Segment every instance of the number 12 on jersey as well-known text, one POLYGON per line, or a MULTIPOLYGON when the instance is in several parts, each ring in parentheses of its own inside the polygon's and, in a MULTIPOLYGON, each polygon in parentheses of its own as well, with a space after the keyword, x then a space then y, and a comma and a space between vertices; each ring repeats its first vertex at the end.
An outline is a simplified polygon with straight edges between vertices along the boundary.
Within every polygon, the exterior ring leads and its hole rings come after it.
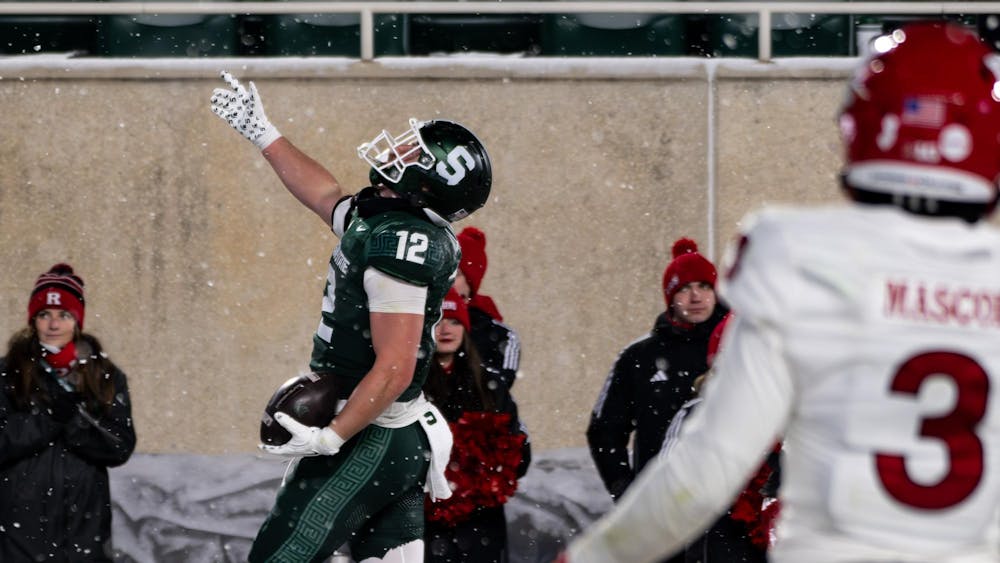
POLYGON ((425 252, 428 250, 429 240, 426 234, 417 232, 411 232, 404 230, 400 230, 395 233, 398 239, 397 247, 395 257, 400 260, 404 260, 420 264, 425 263, 425 252))

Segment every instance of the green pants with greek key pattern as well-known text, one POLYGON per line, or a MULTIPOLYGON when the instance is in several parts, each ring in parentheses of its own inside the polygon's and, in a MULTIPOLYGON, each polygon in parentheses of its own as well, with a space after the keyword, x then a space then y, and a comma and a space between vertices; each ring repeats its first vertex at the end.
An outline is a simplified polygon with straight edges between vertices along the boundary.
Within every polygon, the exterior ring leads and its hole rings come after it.
POLYGON ((346 542, 350 545, 353 558, 358 561, 370 557, 382 557, 389 549, 424 537, 424 484, 429 463, 430 450, 426 435, 418 422, 403 428, 392 429, 370 426, 346 443, 339 453, 333 456, 314 456, 301 459, 292 476, 278 493, 275 504, 254 540, 248 559, 250 563, 292 563, 321 562, 346 542))

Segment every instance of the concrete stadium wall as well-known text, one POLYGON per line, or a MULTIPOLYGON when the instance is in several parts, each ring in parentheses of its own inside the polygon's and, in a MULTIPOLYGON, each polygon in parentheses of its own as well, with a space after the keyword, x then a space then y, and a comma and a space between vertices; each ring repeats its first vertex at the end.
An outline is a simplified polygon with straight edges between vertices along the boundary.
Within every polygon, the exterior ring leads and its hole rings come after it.
POLYGON ((494 160, 495 185, 489 205, 455 227, 471 224, 486 230, 489 268, 481 291, 494 297, 507 321, 518 330, 523 340, 522 375, 513 390, 537 449, 582 446, 590 410, 619 349, 645 333, 663 307, 659 282, 675 238, 696 237, 706 255, 717 260, 747 211, 772 202, 840 202, 835 179, 842 158, 834 119, 853 60, 807 60, 763 65, 751 61, 474 59, 385 60, 371 63, 331 60, 108 61, 43 57, 0 58, 0 332, 4 339, 23 325, 28 294, 36 276, 58 261, 69 261, 87 282, 87 330, 102 339, 109 354, 129 375, 140 452, 238 453, 254 451, 261 409, 279 383, 306 370, 329 255, 337 241, 319 220, 287 194, 262 157, 207 109, 221 67, 258 84, 269 117, 292 141, 330 168, 351 192, 366 184, 367 171, 354 148, 383 127, 397 133, 410 116, 459 120, 481 135, 494 160))

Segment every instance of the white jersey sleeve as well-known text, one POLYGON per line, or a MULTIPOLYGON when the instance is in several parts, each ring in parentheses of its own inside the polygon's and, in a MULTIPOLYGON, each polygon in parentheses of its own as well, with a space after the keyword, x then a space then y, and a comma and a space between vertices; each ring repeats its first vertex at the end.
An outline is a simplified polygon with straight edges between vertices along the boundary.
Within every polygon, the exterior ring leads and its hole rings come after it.
POLYGON ((364 273, 364 286, 368 299, 368 308, 371 313, 404 313, 424 315, 427 296, 427 287, 412 284, 391 276, 372 267, 368 267, 364 273))
POLYGON ((766 326, 777 326, 783 324, 793 312, 795 301, 789 298, 797 289, 800 279, 797 274, 796 265, 801 262, 793 254, 795 250, 786 243, 786 234, 773 222, 760 220, 760 216, 750 216, 746 221, 747 227, 736 242, 728 247, 724 261, 725 275, 719 280, 719 293, 738 316, 766 326))

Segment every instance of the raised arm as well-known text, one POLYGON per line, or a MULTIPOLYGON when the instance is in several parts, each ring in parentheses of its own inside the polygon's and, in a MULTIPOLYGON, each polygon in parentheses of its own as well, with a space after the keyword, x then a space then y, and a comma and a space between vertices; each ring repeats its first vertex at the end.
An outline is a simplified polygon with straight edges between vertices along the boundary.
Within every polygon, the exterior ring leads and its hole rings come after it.
POLYGON ((254 83, 249 81, 249 90, 227 71, 220 74, 230 88, 216 88, 211 99, 211 110, 248 140, 258 147, 290 193, 304 205, 318 215, 329 225, 333 208, 338 200, 344 195, 340 184, 328 170, 300 150, 279 132, 266 116, 261 99, 254 83))
POLYGON ((318 215, 329 225, 331 221, 332 212, 337 202, 344 194, 339 182, 328 170, 300 150, 285 137, 280 137, 263 150, 263 154, 289 192, 304 205, 318 215))

